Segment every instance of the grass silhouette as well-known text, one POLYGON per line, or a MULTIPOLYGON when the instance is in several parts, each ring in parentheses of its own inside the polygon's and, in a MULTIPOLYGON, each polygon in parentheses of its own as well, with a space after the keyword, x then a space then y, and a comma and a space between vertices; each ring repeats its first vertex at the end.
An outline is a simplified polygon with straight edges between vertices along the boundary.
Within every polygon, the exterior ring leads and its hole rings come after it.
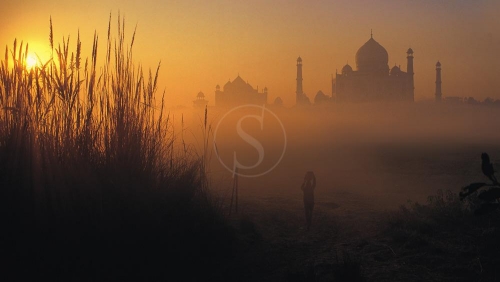
POLYGON ((186 280, 220 275, 220 261, 230 254, 232 231, 214 205, 206 187, 205 160, 177 153, 169 125, 169 116, 164 114, 164 100, 157 101, 157 87, 159 67, 145 75, 141 67, 134 65, 132 53, 135 31, 128 45, 125 39, 125 21, 118 16, 117 38, 112 37, 110 16, 103 66, 98 66, 98 34, 94 34, 91 58, 82 58, 80 35, 77 36, 75 52, 70 51, 69 37, 55 46, 51 19, 49 39, 52 55, 50 60, 28 70, 26 66, 28 45, 15 41, 11 50, 7 48, 0 66, 0 214, 2 225, 1 241, 2 253, 9 261, 4 266, 7 274, 18 280, 33 278, 50 278, 58 280, 155 280, 182 276, 186 280), (185 266, 198 271, 182 272, 185 266))

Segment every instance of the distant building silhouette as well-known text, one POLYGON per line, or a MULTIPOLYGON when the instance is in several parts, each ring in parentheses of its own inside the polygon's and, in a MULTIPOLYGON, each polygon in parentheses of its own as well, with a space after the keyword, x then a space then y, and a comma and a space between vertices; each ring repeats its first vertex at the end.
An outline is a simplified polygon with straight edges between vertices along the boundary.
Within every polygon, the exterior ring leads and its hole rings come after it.
POLYGON ((314 104, 316 105, 328 103, 330 101, 330 97, 326 96, 321 90, 319 91, 318 91, 314 99, 314 104))
POLYGON ((193 101, 193 104, 195 108, 205 108, 205 107, 208 103, 208 102, 205 98, 205 97, 204 93, 200 91, 197 95, 196 100, 193 101))
POLYGON ((335 95, 336 81, 333 76, 333 75, 332 73, 331 83, 331 87, 332 91, 331 96, 331 101, 334 102, 335 102, 335 95))
POLYGON ((279 97, 277 97, 274 101, 273 105, 278 107, 282 107, 283 105, 283 100, 279 97))
POLYGON ((475 101, 471 103, 467 97, 453 96, 444 97, 443 99, 439 98, 439 100, 438 101, 438 96, 436 96, 436 101, 439 102, 443 101, 450 104, 466 103, 470 103, 472 104, 476 102, 474 98, 470 97, 471 98, 475 101))
POLYGON ((219 107, 237 106, 247 104, 255 104, 260 105, 267 104, 267 87, 263 88, 263 92, 259 92, 258 89, 254 89, 248 82, 245 82, 239 75, 232 81, 228 81, 224 86, 222 91, 219 85, 216 86, 215 97, 215 105, 219 107))
POLYGON ((302 80, 303 82, 302 73, 302 60, 300 56, 299 56, 297 60, 297 68, 296 89, 296 104, 299 105, 306 105, 310 104, 310 102, 308 98, 303 91, 302 80))
POLYGON ((436 102, 441 102, 442 98, 441 83, 441 63, 438 61, 436 64, 436 82, 435 98, 436 102))
POLYGON ((385 48, 373 39, 373 34, 371 37, 364 45, 360 47, 356 54, 356 66, 357 70, 353 70, 351 66, 347 64, 343 67, 340 74, 336 74, 335 79, 332 78, 332 94, 335 94, 335 100, 338 102, 357 102, 380 101, 414 101, 414 83, 413 60, 413 51, 410 47, 407 51, 407 72, 402 71, 401 68, 396 65, 389 70, 388 61, 388 54, 385 48))

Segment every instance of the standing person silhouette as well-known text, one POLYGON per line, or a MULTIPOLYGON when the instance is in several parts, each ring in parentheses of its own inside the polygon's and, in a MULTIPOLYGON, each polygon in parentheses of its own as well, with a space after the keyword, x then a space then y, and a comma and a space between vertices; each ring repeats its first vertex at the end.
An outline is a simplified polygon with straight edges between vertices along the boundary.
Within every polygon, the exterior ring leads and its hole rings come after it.
POLYGON ((316 184, 316 179, 314 174, 312 171, 308 171, 304 177, 304 181, 301 187, 301 189, 303 192, 303 196, 305 213, 307 226, 307 230, 309 230, 311 225, 313 208, 314 208, 314 191, 316 184))

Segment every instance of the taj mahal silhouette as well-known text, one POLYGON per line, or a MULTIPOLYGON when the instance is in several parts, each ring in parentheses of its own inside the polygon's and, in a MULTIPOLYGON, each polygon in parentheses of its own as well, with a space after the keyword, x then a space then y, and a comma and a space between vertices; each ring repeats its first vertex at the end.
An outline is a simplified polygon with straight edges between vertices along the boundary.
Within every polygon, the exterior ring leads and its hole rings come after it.
MULTIPOLYGON (((346 103, 389 101, 401 101, 414 102, 414 69, 413 65, 414 51, 410 47, 406 52, 406 71, 401 70, 401 66, 394 65, 391 69, 388 64, 389 55, 386 49, 373 38, 373 33, 371 33, 369 40, 358 49, 355 55, 356 70, 347 63, 338 74, 332 75, 331 84, 331 98, 319 91, 314 100, 315 104, 327 102, 346 103)), ((215 92, 215 107, 221 107, 236 106, 244 104, 255 104, 260 105, 267 104, 268 89, 266 87, 260 91, 241 78, 239 74, 233 81, 228 81, 222 88, 217 84, 215 92)), ((299 55, 296 61, 296 106, 311 105, 310 100, 304 92, 302 82, 302 59, 299 55)), ((436 65, 436 91, 435 96, 437 102, 441 101, 441 64, 439 61, 436 65)), ((194 106, 205 105, 209 103, 199 94, 194 106)), ((279 96, 275 101, 282 101, 279 96)))
POLYGON ((388 60, 388 53, 385 48, 376 41, 371 34, 370 39, 363 45, 358 50, 355 57, 356 63, 356 71, 348 63, 343 67, 340 74, 336 73, 334 79, 332 76, 332 96, 338 102, 358 102, 381 101, 414 101, 414 86, 413 51, 410 47, 406 52, 407 56, 407 61, 406 72, 396 65, 389 69, 388 60))

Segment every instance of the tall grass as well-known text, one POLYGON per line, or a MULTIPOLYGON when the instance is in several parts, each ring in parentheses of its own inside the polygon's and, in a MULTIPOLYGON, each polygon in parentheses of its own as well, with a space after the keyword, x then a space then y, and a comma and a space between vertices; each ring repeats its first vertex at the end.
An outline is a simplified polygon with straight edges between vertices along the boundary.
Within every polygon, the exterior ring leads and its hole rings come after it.
POLYGON ((53 57, 34 68, 27 69, 28 44, 15 40, 11 51, 7 47, 0 65, 0 215, 4 224, 2 236, 4 255, 9 255, 10 265, 31 270, 22 274, 38 277, 60 275, 64 277, 98 280, 118 280, 127 275, 158 278, 172 275, 180 264, 199 263, 208 256, 213 258, 215 253, 225 253, 220 248, 228 244, 230 233, 216 210, 207 199, 205 162, 176 155, 168 117, 164 112, 164 95, 157 101, 157 85, 160 65, 145 75, 141 66, 136 66, 133 61, 134 30, 130 43, 125 42, 125 21, 118 16, 116 38, 112 37, 110 15, 103 66, 97 66, 99 35, 94 34, 91 57, 83 59, 79 32, 76 41, 76 50, 70 51, 70 38, 65 38, 56 47, 51 18, 49 40, 53 57), (174 259, 175 264, 167 264, 166 259, 174 259))

